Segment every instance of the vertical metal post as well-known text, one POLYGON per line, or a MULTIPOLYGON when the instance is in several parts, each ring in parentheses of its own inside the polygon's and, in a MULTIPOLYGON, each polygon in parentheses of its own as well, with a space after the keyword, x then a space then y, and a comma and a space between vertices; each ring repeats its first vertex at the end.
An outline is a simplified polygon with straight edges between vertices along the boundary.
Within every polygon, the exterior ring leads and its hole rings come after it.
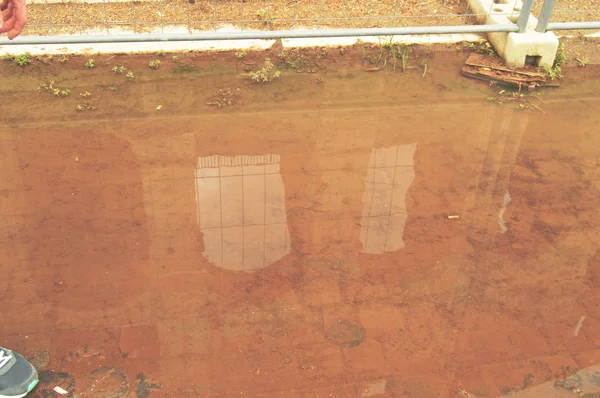
POLYGON ((533 0, 523 0, 523 4, 520 13, 517 23, 517 25, 519 29, 519 33, 525 33, 527 25, 533 4, 533 0))
POLYGON ((542 33, 546 33, 548 23, 550 19, 555 0, 545 0, 543 4, 536 28, 536 32, 542 33))

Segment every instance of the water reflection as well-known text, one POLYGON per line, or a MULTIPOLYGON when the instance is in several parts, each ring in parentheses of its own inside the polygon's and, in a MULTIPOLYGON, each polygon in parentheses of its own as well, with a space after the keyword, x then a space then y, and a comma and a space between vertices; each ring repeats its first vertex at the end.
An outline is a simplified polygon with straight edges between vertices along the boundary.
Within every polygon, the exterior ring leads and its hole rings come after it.
POLYGON ((365 180, 365 189, 363 197, 363 212, 360 224, 361 228, 360 239, 365 253, 374 254, 380 254, 398 250, 404 247, 403 235, 407 217, 405 196, 415 176, 414 167, 414 155, 418 144, 414 143, 406 145, 399 145, 391 147, 372 150, 365 180))
POLYGON ((266 268, 290 252, 290 240, 287 222, 284 185, 280 172, 280 155, 267 154, 265 155, 241 156, 232 157, 216 155, 204 157, 199 157, 195 175, 198 224, 204 236, 205 256, 216 265, 229 270, 242 271, 252 271, 266 268))

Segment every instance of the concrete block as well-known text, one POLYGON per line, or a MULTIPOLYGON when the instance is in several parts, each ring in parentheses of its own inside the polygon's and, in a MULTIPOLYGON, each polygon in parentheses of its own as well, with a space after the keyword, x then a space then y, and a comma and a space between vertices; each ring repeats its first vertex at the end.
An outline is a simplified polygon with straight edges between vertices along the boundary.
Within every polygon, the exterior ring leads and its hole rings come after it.
MULTIPOLYGON (((507 64, 512 67, 522 67, 526 65, 531 65, 543 67, 552 67, 557 53, 559 43, 558 38, 553 32, 539 33, 535 31, 538 20, 531 14, 526 27, 526 32, 522 33, 512 32, 508 33, 504 32, 488 33, 488 39, 494 48, 507 64)), ((517 24, 523 2, 519 0, 469 0, 470 6, 478 18, 479 22, 489 25, 498 25, 517 24)))

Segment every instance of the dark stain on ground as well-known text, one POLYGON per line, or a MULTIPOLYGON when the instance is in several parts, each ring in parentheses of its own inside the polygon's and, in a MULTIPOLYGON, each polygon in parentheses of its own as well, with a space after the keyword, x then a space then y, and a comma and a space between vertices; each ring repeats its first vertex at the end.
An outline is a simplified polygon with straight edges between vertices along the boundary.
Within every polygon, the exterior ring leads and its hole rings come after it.
POLYGON ((122 369, 115 367, 102 367, 91 372, 88 378, 87 390, 93 391, 93 397, 112 398, 123 398, 129 393, 129 387, 125 373, 122 369))
POLYGON ((76 384, 75 377, 65 372, 61 372, 48 370, 39 372, 39 386, 34 390, 33 397, 45 398, 56 397, 57 393, 53 391, 54 386, 58 386, 69 392, 63 397, 69 398, 74 397, 74 395, 76 384))
POLYGON ((596 250, 595 255, 588 260, 588 264, 586 282, 592 287, 597 287, 600 283, 600 250, 596 250))
POLYGON ((361 344, 365 337, 365 330, 361 326, 357 324, 353 324, 343 321, 338 323, 331 326, 327 332, 327 336, 335 342, 343 346, 351 347, 355 347, 361 344))
POLYGON ((50 357, 49 350, 45 349, 33 353, 30 357, 29 355, 28 359, 30 362, 35 368, 39 370, 44 368, 48 366, 50 359, 50 357))
POLYGON ((589 376, 588 376, 590 381, 594 386, 599 387, 600 387, 600 372, 597 371, 595 372, 589 376))
POLYGON ((159 382, 150 378, 146 374, 141 373, 136 376, 138 382, 136 390, 136 398, 145 398, 153 391, 158 390, 162 388, 162 384, 159 382))
POLYGON ((523 390, 524 389, 531 385, 533 380, 535 377, 532 373, 528 373, 528 374, 524 376, 523 386, 523 390))

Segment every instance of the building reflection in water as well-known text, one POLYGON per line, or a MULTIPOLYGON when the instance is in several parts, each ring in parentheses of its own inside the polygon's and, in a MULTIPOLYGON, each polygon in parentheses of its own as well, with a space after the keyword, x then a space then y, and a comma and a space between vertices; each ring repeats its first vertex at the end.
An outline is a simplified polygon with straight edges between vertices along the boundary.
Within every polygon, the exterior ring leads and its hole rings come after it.
POLYGON ((205 254, 209 260, 219 267, 236 271, 252 271, 262 269, 279 260, 290 252, 290 240, 285 203, 285 192, 280 170, 280 156, 271 154, 266 155, 236 156, 232 157, 216 155, 204 157, 199 157, 195 175, 198 224, 204 236, 205 254))
POLYGON ((404 248, 403 235, 407 217, 406 202, 405 198, 408 190, 415 176, 414 165, 414 155, 417 148, 417 143, 372 150, 365 180, 365 189, 363 199, 363 211, 361 222, 360 240, 363 246, 363 252, 371 254, 379 254, 398 250, 404 248))

